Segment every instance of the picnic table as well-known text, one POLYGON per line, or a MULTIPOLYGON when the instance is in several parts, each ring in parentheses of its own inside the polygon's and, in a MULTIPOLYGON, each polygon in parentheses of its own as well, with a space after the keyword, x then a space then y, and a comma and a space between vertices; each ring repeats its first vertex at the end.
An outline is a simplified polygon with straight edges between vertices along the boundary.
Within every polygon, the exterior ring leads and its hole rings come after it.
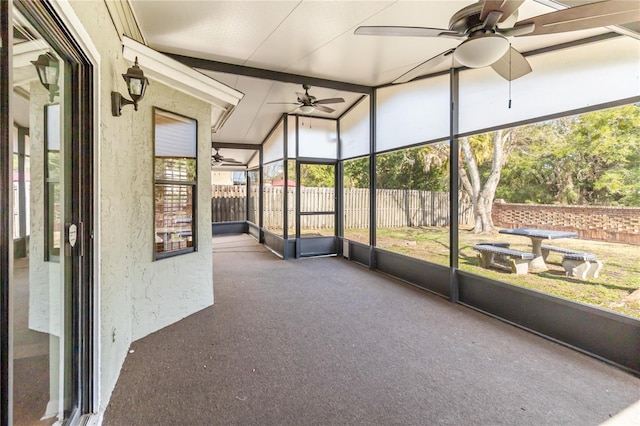
POLYGON ((577 238, 579 233, 575 232, 529 228, 500 229, 499 233, 503 234, 525 236, 531 238, 532 252, 536 257, 530 261, 529 266, 532 268, 540 270, 548 270, 541 248, 543 240, 548 239, 577 238))

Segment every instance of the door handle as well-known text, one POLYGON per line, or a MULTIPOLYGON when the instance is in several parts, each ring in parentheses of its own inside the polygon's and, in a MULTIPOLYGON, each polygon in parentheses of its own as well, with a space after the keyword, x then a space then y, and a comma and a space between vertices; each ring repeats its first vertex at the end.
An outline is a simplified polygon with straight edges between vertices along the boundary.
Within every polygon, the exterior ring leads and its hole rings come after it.
POLYGON ((84 236, 84 222, 78 222, 78 224, 72 223, 66 223, 65 225, 66 235, 65 254, 69 256, 71 255, 74 249, 77 255, 81 257, 84 256, 84 246, 83 242, 84 236))

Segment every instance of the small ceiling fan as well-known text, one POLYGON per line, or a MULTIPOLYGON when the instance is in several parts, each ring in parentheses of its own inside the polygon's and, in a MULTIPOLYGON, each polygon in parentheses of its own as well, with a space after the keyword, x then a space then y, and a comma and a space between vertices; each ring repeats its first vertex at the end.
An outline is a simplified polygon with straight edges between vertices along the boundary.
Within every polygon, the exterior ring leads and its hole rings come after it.
POLYGON ((464 40, 459 46, 441 53, 403 74, 391 83, 405 83, 423 74, 452 55, 461 64, 470 68, 478 68, 490 66, 501 76, 509 81, 514 80, 531 72, 531 67, 523 55, 511 46, 507 37, 516 36, 531 36, 574 31, 640 21, 640 2, 633 0, 610 0, 591 3, 552 12, 517 22, 519 8, 525 0, 480 0, 456 12, 450 19, 448 29, 421 27, 393 26, 360 26, 354 31, 355 35, 434 37, 444 37, 464 40))
POLYGON ((307 84, 303 84, 304 93, 296 92, 297 98, 297 102, 291 103, 274 103, 270 102, 269 104, 296 105, 299 110, 304 114, 308 114, 316 110, 328 113, 334 112, 335 110, 329 107, 325 106, 326 104, 341 103, 346 101, 342 98, 337 98, 317 99, 308 92, 311 86, 307 84))
POLYGON ((213 147, 216 153, 212 155, 212 159, 211 166, 234 166, 244 164, 240 161, 236 160, 232 158, 228 158, 221 155, 218 148, 213 147))

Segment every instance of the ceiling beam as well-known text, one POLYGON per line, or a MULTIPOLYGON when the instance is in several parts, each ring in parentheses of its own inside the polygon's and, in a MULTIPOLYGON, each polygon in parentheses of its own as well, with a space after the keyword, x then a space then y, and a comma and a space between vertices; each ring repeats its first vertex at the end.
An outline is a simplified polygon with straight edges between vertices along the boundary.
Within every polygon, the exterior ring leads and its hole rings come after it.
POLYGON ((212 147, 220 149, 229 149, 252 150, 260 150, 261 146, 260 144, 232 143, 234 142, 218 142, 212 141, 212 147))
POLYGON ((165 55, 190 67, 209 71, 226 73, 258 78, 268 80, 300 84, 309 84, 313 86, 333 89, 342 91, 366 94, 372 94, 374 87, 319 78, 263 69, 226 63, 181 55, 163 52, 160 52, 165 55))

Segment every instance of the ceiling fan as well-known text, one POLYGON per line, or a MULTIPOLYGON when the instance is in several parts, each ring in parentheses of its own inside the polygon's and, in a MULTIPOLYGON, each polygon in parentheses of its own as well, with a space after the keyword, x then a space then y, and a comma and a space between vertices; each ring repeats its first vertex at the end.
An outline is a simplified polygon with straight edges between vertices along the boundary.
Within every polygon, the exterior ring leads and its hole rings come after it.
POLYGON ((448 29, 400 26, 359 26, 353 34, 360 35, 431 37, 444 37, 464 40, 461 44, 425 61, 394 80, 392 83, 405 83, 425 73, 451 55, 461 64, 470 68, 478 68, 490 66, 501 76, 510 81, 531 73, 531 67, 523 55, 511 46, 507 37, 516 36, 531 36, 574 31, 639 21, 640 17, 640 2, 625 0, 610 0, 591 3, 552 12, 517 22, 519 8, 525 0, 480 0, 456 12, 450 19, 448 29))
POLYGON ((316 110, 328 113, 335 112, 332 108, 325 106, 327 104, 340 103, 345 102, 343 98, 337 98, 317 99, 308 92, 311 86, 307 84, 303 84, 304 93, 296 92, 297 96, 297 102, 291 103, 268 103, 271 104, 297 105, 297 108, 304 114, 308 114, 316 110))
POLYGON ((221 155, 218 148, 213 147, 214 151, 215 149, 215 154, 212 155, 212 163, 211 161, 212 166, 230 166, 240 165, 244 164, 240 161, 236 160, 232 158, 228 158, 221 155))

